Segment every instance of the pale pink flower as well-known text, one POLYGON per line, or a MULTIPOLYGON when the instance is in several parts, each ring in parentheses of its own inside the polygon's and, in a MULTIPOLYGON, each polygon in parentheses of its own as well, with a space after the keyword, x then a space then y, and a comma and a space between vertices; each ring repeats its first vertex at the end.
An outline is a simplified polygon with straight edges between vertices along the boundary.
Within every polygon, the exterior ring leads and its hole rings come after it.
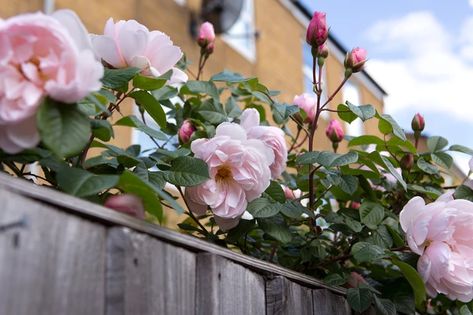
POLYGON ((361 71, 367 59, 367 52, 364 48, 357 47, 348 52, 345 59, 345 68, 350 69, 353 73, 361 71))
POLYGON ((265 143, 273 152, 275 157, 274 162, 270 165, 271 171, 272 179, 278 178, 286 168, 287 156, 287 145, 284 136, 284 132, 279 128, 271 126, 259 126, 260 118, 259 112, 255 108, 250 108, 243 111, 240 120, 240 124, 246 131, 249 139, 258 139, 265 143))
POLYGON ((337 142, 337 143, 342 141, 344 137, 344 132, 343 128, 341 124, 338 120, 334 119, 330 121, 328 126, 327 127, 325 132, 327 137, 333 142, 337 142))
POLYGON ((328 27, 326 23, 326 12, 321 12, 315 11, 313 16, 308 26, 306 34, 306 42, 310 45, 316 47, 320 46, 327 40, 328 36, 328 27))
POLYGON ((198 38, 198 45, 204 48, 215 41, 215 34, 213 25, 209 22, 205 22, 200 26, 198 38))
POLYGON ((0 20, 0 148, 9 153, 17 153, 24 149, 36 146, 40 140, 36 126, 35 117, 38 108, 45 96, 64 103, 73 103, 79 101, 93 91, 99 90, 101 86, 100 80, 103 75, 103 67, 94 57, 86 30, 75 13, 68 10, 60 10, 50 16, 39 13, 18 15, 5 20, 0 20))
POLYGON ((284 185, 281 185, 282 188, 284 192, 286 199, 291 200, 297 199, 301 197, 302 195, 302 191, 299 189, 293 190, 288 187, 284 185))
POLYGON ((169 36, 159 31, 149 31, 147 27, 134 20, 121 20, 115 23, 112 17, 106 23, 103 35, 92 35, 92 41, 96 54, 108 64, 115 68, 136 67, 142 70, 143 75, 156 76, 160 76, 172 69, 172 75, 170 83, 181 83, 187 81, 187 75, 181 70, 174 66, 180 60, 183 54, 180 48, 174 45, 169 36))
POLYGON ((120 195, 113 195, 109 196, 105 202, 104 206, 129 215, 142 219, 145 217, 145 212, 142 200, 138 197, 134 195, 128 194, 122 194, 120 195))
POLYGON ((215 137, 208 139, 197 139, 192 142, 191 149, 195 156, 205 161, 209 168, 210 179, 200 185, 186 188, 185 197, 191 208, 190 210, 199 215, 204 214, 208 205, 211 209, 217 223, 223 230, 227 230, 237 225, 249 202, 261 196, 269 185, 271 176, 270 166, 274 160, 274 153, 262 141, 255 139, 248 139, 245 130, 237 124, 224 122, 217 127, 215 137))
POLYGON ((317 101, 316 97, 311 95, 307 93, 303 93, 303 94, 295 96, 293 102, 296 105, 301 109, 307 114, 307 121, 312 122, 315 118, 317 106, 317 101))
POLYGON ((405 206, 400 214, 401 227, 404 230, 410 249, 421 256, 418 262, 418 271, 425 282, 428 293, 433 297, 440 293, 444 294, 449 298, 453 300, 457 299, 464 302, 468 302, 473 299, 473 203, 466 200, 453 200, 452 193, 447 193, 438 198, 435 202, 426 205, 423 199, 419 197, 412 198, 405 206))
POLYGON ((187 143, 189 142, 191 137, 196 130, 196 129, 190 120, 185 120, 180 128, 178 132, 178 136, 181 142, 183 143, 187 143))

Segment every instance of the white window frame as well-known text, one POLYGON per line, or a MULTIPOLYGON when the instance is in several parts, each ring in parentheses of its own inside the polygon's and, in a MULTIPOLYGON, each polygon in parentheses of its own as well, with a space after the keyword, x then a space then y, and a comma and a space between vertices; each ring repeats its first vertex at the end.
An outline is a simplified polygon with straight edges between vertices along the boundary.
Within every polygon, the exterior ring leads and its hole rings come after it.
POLYGON ((256 30, 255 23, 254 0, 244 0, 243 5, 240 16, 233 26, 224 34, 221 37, 225 42, 235 50, 242 55, 251 62, 254 63, 256 60, 256 39, 254 35, 256 30), (241 44, 243 39, 248 40, 249 47, 244 47, 246 46, 241 44), (244 27, 244 23, 248 23, 249 29, 245 30, 244 27))

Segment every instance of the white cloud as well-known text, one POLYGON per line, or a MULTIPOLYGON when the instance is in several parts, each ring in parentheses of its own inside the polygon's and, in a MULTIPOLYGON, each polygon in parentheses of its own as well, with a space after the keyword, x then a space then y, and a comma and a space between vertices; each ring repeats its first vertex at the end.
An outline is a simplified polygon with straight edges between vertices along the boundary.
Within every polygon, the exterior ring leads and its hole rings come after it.
POLYGON ((471 5, 473 8, 473 0, 469 0, 470 7, 471 5))
POLYGON ((473 122, 473 65, 469 62, 473 60, 473 17, 465 22, 461 35, 456 37, 448 32, 438 20, 429 12, 414 12, 398 19, 386 20, 376 23, 367 33, 368 37, 379 47, 396 53, 397 57, 389 59, 371 59, 367 64, 367 69, 389 93, 386 103, 387 112, 395 113, 402 110, 415 108, 417 112, 427 112, 432 111, 444 113, 464 121, 473 122))

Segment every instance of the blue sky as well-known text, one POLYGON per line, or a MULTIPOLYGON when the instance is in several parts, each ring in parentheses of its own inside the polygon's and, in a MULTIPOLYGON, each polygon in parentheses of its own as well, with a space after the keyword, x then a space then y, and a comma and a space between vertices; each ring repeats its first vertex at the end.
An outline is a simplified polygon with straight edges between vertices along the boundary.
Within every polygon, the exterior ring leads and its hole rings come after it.
MULTIPOLYGON (((463 144, 473 148, 473 0, 438 1, 426 0, 398 0, 394 1, 366 0, 360 1, 334 0, 301 0, 311 10, 325 11, 332 34, 348 48, 358 46, 367 48, 369 57, 367 71, 388 91, 389 96, 386 100, 386 111, 394 116, 406 130, 410 130, 410 120, 416 112, 422 113, 426 120, 426 133, 430 135, 441 135, 447 137, 451 143, 463 144)), ((458 161, 463 168, 467 167, 468 157, 460 155, 458 161)))

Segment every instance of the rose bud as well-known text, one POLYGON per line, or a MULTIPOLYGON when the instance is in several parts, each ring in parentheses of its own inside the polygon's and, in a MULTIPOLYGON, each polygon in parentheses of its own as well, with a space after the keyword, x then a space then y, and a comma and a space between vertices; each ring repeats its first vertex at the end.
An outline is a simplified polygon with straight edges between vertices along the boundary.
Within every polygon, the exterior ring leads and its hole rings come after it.
POLYGON ((145 212, 143 204, 141 199, 135 195, 127 194, 122 194, 120 195, 112 195, 108 197, 104 204, 105 207, 110 208, 115 210, 135 217, 141 219, 145 219, 145 212))
POLYGON ((197 41, 200 47, 204 48, 205 49, 211 44, 215 41, 215 34, 213 25, 209 22, 204 22, 200 27, 197 41))
POLYGON ((317 47, 317 55, 318 57, 327 58, 329 53, 328 48, 326 44, 323 44, 317 47))
POLYGON ((415 132, 420 132, 424 130, 425 126, 425 121, 423 116, 418 113, 413 117, 411 124, 412 130, 415 132))
POLYGON ((292 200, 300 198, 302 195, 302 191, 299 189, 293 190, 288 187, 284 185, 281 185, 283 189, 285 196, 287 200, 292 200))
POLYGON ((326 12, 321 12, 315 11, 307 29, 306 37, 306 41, 309 45, 313 47, 317 47, 323 44, 327 40, 328 36, 328 28, 326 22, 326 12))
POLYGON ((346 69, 350 75, 357 72, 361 71, 367 59, 367 52, 366 50, 362 48, 357 47, 353 49, 352 48, 351 52, 347 53, 344 64, 346 69))
POLYGON ((361 205, 361 203, 356 201, 351 201, 349 205, 349 208, 354 209, 359 209, 361 205))
POLYGON ((413 167, 414 163, 414 158, 413 154, 409 153, 402 157, 400 161, 400 165, 403 170, 409 170, 413 167))
POLYGON ((196 128, 195 128, 190 120, 185 120, 181 126, 181 127, 178 132, 178 136, 180 141, 184 144, 189 142, 191 137, 196 130, 196 128))
POLYGON ((342 141, 344 136, 344 131, 339 121, 335 119, 334 119, 332 120, 331 120, 325 132, 326 132, 326 136, 333 142, 337 142, 337 143, 342 141))
POLYGON ((367 282, 364 278, 363 276, 356 272, 351 272, 347 282, 348 287, 352 288, 356 288, 363 284, 366 284, 367 282))

